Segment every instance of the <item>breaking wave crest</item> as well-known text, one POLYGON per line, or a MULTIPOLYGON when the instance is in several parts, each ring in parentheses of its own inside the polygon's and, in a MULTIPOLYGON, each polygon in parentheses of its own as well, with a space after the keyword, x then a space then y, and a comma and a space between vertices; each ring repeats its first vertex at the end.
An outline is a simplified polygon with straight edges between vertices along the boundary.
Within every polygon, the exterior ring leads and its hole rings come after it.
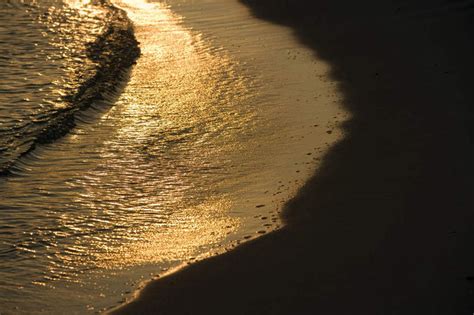
MULTIPOLYGON (((67 3, 61 2, 62 7, 58 5, 58 1, 44 1, 40 5, 33 1, 8 1, 2 5, 16 14, 19 10, 26 12, 26 16, 47 25, 41 34, 48 37, 48 46, 56 46, 56 50, 47 50, 45 61, 39 60, 20 66, 23 70, 31 72, 41 68, 34 63, 51 62, 48 68, 59 68, 64 69, 62 78, 50 77, 50 81, 43 84, 39 89, 37 85, 30 84, 25 88, 36 89, 32 94, 45 90, 43 87, 59 90, 57 98, 51 97, 53 92, 49 93, 50 100, 42 94, 40 110, 25 111, 29 105, 21 107, 20 118, 12 119, 19 111, 14 112, 13 106, 5 107, 19 101, 12 97, 2 101, 4 109, 0 107, 0 177, 14 173, 15 167, 21 159, 32 152, 39 145, 51 143, 65 135, 75 127, 78 119, 78 114, 90 108, 96 101, 106 100, 117 93, 129 69, 140 55, 140 50, 133 29, 133 25, 123 10, 114 6, 107 0, 89 2, 85 11, 73 6, 77 2, 67 3), (75 36, 79 37, 71 44, 67 39, 75 36), (96 16, 92 18, 90 10, 94 10, 96 16), (76 31, 82 21, 81 31, 76 31), (60 55, 55 61, 54 54, 60 55), (44 104, 54 104, 49 107, 44 104), (45 2, 48 6, 45 10, 45 2)), ((8 69, 26 54, 22 56, 8 55, 0 61, 0 66, 6 67, 12 74, 10 81, 19 81, 15 76, 19 71, 8 69)), ((35 45, 32 49, 42 53, 46 49, 39 49, 35 39, 27 41, 27 45, 35 45)), ((14 95, 17 86, 12 84, 1 90, 14 95)), ((19 26, 21 31, 26 27, 31 27, 31 23, 19 26)), ((16 36, 10 31, 6 35, 16 36)), ((0 28, 0 36, 4 35, 0 28)), ((41 39, 38 44, 41 48, 41 39)))

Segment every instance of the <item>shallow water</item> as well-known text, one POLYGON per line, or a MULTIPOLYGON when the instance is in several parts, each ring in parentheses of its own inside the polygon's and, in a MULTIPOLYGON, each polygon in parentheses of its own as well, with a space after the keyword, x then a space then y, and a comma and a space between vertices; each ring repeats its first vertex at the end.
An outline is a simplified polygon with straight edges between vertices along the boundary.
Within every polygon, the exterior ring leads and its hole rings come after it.
MULTIPOLYGON (((67 135, 49 144, 41 145, 14 164, 14 176, 0 178, 0 310, 13 312, 76 313, 93 312, 116 303, 141 280, 181 263, 205 257, 228 246, 271 230, 279 224, 277 214, 281 206, 315 168, 319 157, 327 146, 338 137, 335 127, 342 117, 337 106, 336 86, 324 79, 330 69, 296 41, 289 30, 254 19, 241 4, 217 0, 196 4, 186 1, 175 1, 168 5, 138 0, 118 0, 113 3, 124 10, 133 22, 142 53, 135 66, 122 74, 121 80, 90 108, 75 115, 77 126, 67 135)), ((38 117, 47 120, 57 108, 68 106, 61 97, 74 92, 95 70, 97 65, 83 53, 87 45, 105 30, 107 6, 87 1, 30 3, 25 10, 19 0, 11 10, 18 15, 18 32, 26 32, 39 46, 30 47, 31 41, 14 42, 15 47, 24 47, 0 66, 12 72, 1 79, 10 93, 0 93, 3 105, 17 102, 21 105, 0 107, 2 132, 12 132, 20 123, 29 124, 38 117), (44 89, 24 84, 37 72, 42 74, 44 89), (24 59, 29 63, 16 69, 10 64, 24 59)), ((11 160, 22 144, 14 142, 0 145, 4 160, 11 160)), ((29 137, 17 132, 17 139, 28 145, 29 137)), ((1 37, 14 41, 4 27, 1 37)), ((0 22, 10 21, 6 14, 0 22)))
POLYGON ((15 1, 0 2, 0 66, 2 70, 0 85, 0 171, 30 148, 38 132, 60 111, 68 107, 67 97, 74 93, 82 83, 94 74, 95 62, 87 57, 87 44, 94 41, 111 20, 107 15, 106 9, 98 5, 80 6, 78 1, 70 0, 68 4, 58 0, 39 1, 15 1))

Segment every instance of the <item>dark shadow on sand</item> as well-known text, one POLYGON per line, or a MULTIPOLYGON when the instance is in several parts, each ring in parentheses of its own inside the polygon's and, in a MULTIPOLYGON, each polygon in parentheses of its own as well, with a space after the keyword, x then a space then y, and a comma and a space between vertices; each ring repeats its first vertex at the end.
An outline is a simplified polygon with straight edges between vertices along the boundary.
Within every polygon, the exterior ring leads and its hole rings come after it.
POLYGON ((318 172, 287 206, 284 215, 287 225, 284 229, 252 241, 226 254, 196 264, 147 286, 138 300, 121 309, 122 313, 191 314, 471 314, 474 310, 474 226, 472 150, 472 109, 474 104, 473 73, 474 11, 472 2, 460 1, 331 1, 249 0, 245 2, 259 18, 291 26, 299 39, 332 65, 332 78, 338 82, 351 118, 343 127, 347 136, 331 149, 318 172))

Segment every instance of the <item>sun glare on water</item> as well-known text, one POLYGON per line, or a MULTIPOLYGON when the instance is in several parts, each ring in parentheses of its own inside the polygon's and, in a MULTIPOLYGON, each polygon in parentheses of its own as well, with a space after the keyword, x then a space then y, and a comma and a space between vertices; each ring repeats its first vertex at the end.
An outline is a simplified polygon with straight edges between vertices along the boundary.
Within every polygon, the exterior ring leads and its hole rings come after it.
POLYGON ((176 260, 183 261, 200 253, 205 248, 211 248, 221 242, 239 226, 239 219, 228 215, 233 202, 218 190, 225 176, 225 165, 229 163, 230 155, 239 147, 238 132, 252 118, 247 114, 236 115, 235 111, 247 96, 245 79, 237 75, 232 62, 223 52, 215 52, 202 40, 200 35, 192 32, 181 24, 181 18, 163 4, 141 1, 121 0, 113 3, 126 10, 134 24, 142 55, 133 69, 130 80, 115 107, 101 118, 104 124, 119 117, 109 138, 104 140, 104 146, 100 151, 99 172, 94 172, 85 178, 81 186, 88 187, 87 192, 80 200, 123 200, 122 206, 130 213, 158 218, 155 223, 131 228, 123 232, 127 235, 113 235, 117 239, 124 237, 120 242, 104 243, 96 256, 96 265, 111 268, 134 264, 176 260), (130 198, 126 201, 121 197, 129 190, 130 198))

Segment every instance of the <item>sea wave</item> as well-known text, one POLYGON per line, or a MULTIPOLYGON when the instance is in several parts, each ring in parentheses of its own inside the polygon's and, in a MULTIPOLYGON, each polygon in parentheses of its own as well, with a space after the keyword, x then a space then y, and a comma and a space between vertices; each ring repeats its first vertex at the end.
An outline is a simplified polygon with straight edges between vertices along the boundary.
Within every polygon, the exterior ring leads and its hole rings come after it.
MULTIPOLYGON (((39 4, 35 1, 8 1, 2 5, 7 9, 27 12, 23 16, 47 25, 47 30, 40 33, 49 37, 49 45, 57 46, 57 50, 47 50, 44 60, 38 59, 21 66, 23 72, 19 73, 14 66, 24 56, 17 54, 7 55, 0 67, 10 71, 11 75, 2 79, 4 95, 16 94, 6 99, 2 99, 0 122, 0 176, 6 176, 15 173, 15 168, 24 157, 28 155, 40 145, 51 143, 67 134, 76 126, 78 114, 90 108, 96 101, 106 99, 117 92, 129 68, 133 65, 140 54, 139 44, 135 37, 132 23, 128 18, 126 12, 106 0, 88 2, 86 10, 82 12, 83 17, 74 19, 73 15, 81 15, 81 8, 71 8, 77 2, 61 3, 66 9, 58 10, 58 1, 46 1, 39 4), (19 89, 15 80, 25 72, 34 72, 38 67, 34 64, 46 61, 50 62, 48 68, 55 67, 64 69, 62 78, 56 78, 50 75, 40 87, 37 82, 25 84, 19 89), (31 105, 15 104, 30 100, 23 95, 33 94, 32 90, 57 89, 58 98, 41 96, 40 102, 55 103, 49 107, 42 104, 31 113, 26 110, 31 105), (53 54, 59 55, 58 59, 67 61, 56 63, 53 54), (73 41, 84 41, 83 45, 68 44, 73 41), (94 17, 90 10, 100 12, 94 17), (78 34, 81 38, 74 39, 78 34)), ((18 33, 35 33, 30 29, 36 25, 27 21, 12 31, 5 26, 2 32, 12 38, 18 33)), ((26 43, 34 50, 38 45, 33 35, 26 43)), ((3 15, 0 21, 6 24, 9 18, 3 15)), ((30 59, 41 54, 31 54, 30 59)), ((29 53, 28 46, 24 50, 29 53)), ((39 52, 46 50, 35 49, 39 52)))

